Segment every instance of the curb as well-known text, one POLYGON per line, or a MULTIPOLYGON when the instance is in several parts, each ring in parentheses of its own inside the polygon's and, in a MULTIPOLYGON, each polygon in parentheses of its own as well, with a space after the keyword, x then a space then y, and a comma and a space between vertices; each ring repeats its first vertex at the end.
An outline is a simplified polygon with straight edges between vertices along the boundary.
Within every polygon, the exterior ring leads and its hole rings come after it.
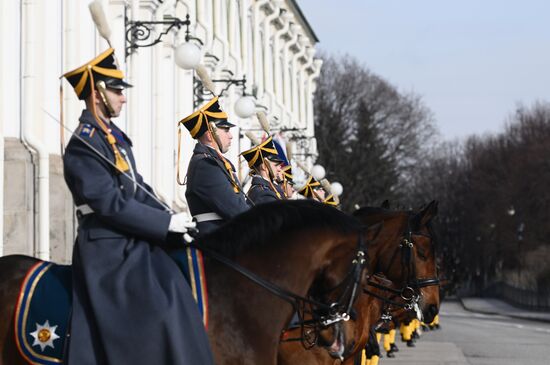
POLYGON ((536 322, 541 322, 550 323, 550 318, 541 317, 537 317, 518 315, 511 313, 503 313, 494 311, 484 310, 475 310, 467 307, 464 302, 462 297, 458 297, 458 300, 463 308, 468 312, 484 314, 489 315, 498 315, 507 317, 512 318, 526 320, 536 322))

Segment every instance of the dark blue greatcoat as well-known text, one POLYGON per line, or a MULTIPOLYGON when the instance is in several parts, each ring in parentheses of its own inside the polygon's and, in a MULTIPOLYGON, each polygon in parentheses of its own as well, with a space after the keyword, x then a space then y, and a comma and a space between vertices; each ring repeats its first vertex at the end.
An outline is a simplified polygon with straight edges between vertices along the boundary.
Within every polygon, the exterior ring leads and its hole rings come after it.
MULTIPOLYGON (((66 149, 64 157, 64 175, 76 205, 88 204, 94 212, 79 219, 78 235, 73 253, 73 309, 71 323, 71 333, 67 363, 71 365, 168 364, 180 365, 213 364, 207 336, 196 304, 189 287, 177 266, 161 247, 167 236, 170 214, 158 203, 139 189, 135 189, 133 182, 119 173, 73 135, 66 149)), ((89 111, 85 110, 80 119, 80 126, 74 132, 114 163, 114 153, 105 136, 89 111)), ((121 152, 125 153, 134 171, 136 167, 131 149, 131 142, 115 125, 111 125, 121 152)), ((136 172, 136 180, 145 186, 142 177, 136 172)))
MULTIPOLYGON (((236 194, 231 183, 231 178, 227 170, 224 166, 224 162, 213 149, 199 142, 195 146, 191 160, 187 172, 187 182, 186 197, 191 214, 194 216, 205 213, 216 213, 223 219, 203 222, 198 222, 197 227, 201 234, 211 232, 233 217, 249 209, 251 205, 247 201, 245 196, 240 190, 236 194)), ((236 175, 233 173, 234 179, 240 184, 236 175)))
POLYGON ((256 205, 275 201, 279 200, 286 199, 284 193, 277 184, 273 184, 275 188, 279 194, 279 197, 277 194, 272 188, 267 180, 260 176, 253 176, 250 189, 249 189, 247 194, 250 199, 256 205))

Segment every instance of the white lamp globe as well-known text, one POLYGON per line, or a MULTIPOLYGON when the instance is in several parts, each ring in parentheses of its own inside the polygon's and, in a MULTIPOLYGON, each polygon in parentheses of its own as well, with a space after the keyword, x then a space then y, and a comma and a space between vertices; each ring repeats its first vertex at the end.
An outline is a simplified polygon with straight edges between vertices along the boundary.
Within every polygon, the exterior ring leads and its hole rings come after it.
POLYGON ((178 66, 186 70, 193 69, 199 65, 201 58, 201 52, 199 48, 195 43, 186 42, 181 44, 176 48, 175 53, 175 61, 178 66))
POLYGON ((314 178, 318 181, 322 180, 325 176, 325 170, 323 166, 319 165, 314 165, 312 168, 311 173, 314 178))
POLYGON ((251 117, 254 113, 256 109, 256 106, 254 101, 252 97, 246 96, 242 96, 244 97, 239 98, 235 104, 234 108, 236 113, 238 117, 243 118, 247 118, 251 117))
POLYGON ((339 196, 341 195, 343 191, 343 187, 341 183, 337 182, 333 182, 331 185, 331 191, 335 196, 339 196))

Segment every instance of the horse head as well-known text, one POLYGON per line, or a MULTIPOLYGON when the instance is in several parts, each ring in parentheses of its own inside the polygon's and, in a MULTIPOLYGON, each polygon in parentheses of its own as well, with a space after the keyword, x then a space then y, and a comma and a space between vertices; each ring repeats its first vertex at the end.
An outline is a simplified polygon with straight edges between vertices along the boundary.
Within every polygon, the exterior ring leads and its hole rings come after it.
POLYGON ((377 245, 369 246, 370 266, 374 272, 381 272, 400 289, 387 288, 388 292, 400 295, 404 301, 408 302, 411 309, 415 309, 425 322, 431 322, 439 310, 439 283, 436 263, 434 231, 431 226, 431 221, 437 213, 437 202, 433 201, 420 211, 393 211, 382 208, 361 208, 353 214, 364 224, 371 224, 375 222, 384 222, 377 245))
POLYGON ((437 201, 432 201, 423 209, 412 217, 411 228, 411 240, 414 249, 413 253, 414 257, 411 261, 411 268, 415 273, 411 283, 413 288, 420 289, 420 294, 419 308, 423 315, 423 320, 427 323, 431 323, 438 313, 440 304, 438 271, 436 259, 436 241, 435 232, 432 227, 432 220, 437 214, 438 205, 437 201))
POLYGON ((375 224, 359 232, 355 235, 341 236, 342 243, 334 246, 327 256, 328 261, 317 281, 310 291, 310 295, 317 300, 330 304, 331 308, 328 312, 321 312, 325 319, 318 334, 317 344, 325 348, 331 357, 341 359, 356 351, 358 340, 358 334, 363 333, 364 314, 361 308, 365 305, 362 293, 367 280, 367 248, 370 243, 376 240, 381 230, 382 224, 375 224), (338 312, 341 317, 333 314, 338 312))

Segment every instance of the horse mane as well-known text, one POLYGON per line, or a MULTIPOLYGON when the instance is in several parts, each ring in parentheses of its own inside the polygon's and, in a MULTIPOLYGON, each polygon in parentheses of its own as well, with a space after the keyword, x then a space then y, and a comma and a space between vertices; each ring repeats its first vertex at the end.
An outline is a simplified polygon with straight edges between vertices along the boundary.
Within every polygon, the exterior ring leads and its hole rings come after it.
POLYGON ((391 210, 382 207, 364 206, 363 206, 353 212, 353 216, 371 215, 374 214, 388 214, 392 212, 391 210))
POLYGON ((403 221, 403 224, 407 224, 407 222, 411 222, 411 219, 414 219, 414 212, 409 210, 399 210, 383 208, 383 207, 364 206, 358 209, 352 213, 352 215, 363 222, 363 225, 367 223, 362 219, 364 219, 371 224, 377 222, 384 221, 392 219, 399 219, 403 221))
POLYGON ((236 257, 239 253, 247 251, 251 248, 265 247, 270 245, 274 245, 281 242, 279 238, 283 236, 287 238, 294 234, 320 229, 331 230, 345 234, 358 232, 362 229, 360 222, 355 218, 334 208, 321 203, 310 200, 282 200, 258 205, 238 215, 216 230, 200 238, 198 243, 214 250, 229 257, 236 257))
MULTIPOLYGON (((414 231, 420 230, 420 218, 422 217, 413 210, 393 210, 380 207, 365 206, 355 210, 352 214, 353 216, 358 218, 364 216, 380 216, 384 219, 389 219, 394 217, 401 216, 405 213, 409 220, 410 228, 414 231)), ((433 220, 429 220, 425 226, 429 233, 432 239, 432 247, 436 247, 437 237, 437 232, 434 228, 433 224, 433 220)), ((418 210, 421 211, 422 207, 418 210)))

